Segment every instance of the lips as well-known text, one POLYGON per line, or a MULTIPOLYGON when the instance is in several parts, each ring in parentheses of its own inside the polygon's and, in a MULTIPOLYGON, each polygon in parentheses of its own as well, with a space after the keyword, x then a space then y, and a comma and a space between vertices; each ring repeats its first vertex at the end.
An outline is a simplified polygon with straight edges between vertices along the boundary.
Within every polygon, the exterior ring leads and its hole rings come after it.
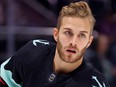
POLYGON ((69 49, 65 51, 69 52, 67 53, 71 53, 75 54, 77 52, 74 50, 69 49))

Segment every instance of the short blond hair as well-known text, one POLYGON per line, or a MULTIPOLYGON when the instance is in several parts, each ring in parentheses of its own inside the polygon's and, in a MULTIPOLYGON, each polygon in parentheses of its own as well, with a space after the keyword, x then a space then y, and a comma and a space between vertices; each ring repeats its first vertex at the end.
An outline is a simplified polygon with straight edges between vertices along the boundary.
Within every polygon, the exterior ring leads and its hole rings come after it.
POLYGON ((68 5, 64 6, 61 10, 59 14, 57 26, 58 29, 60 29, 62 22, 62 18, 65 17, 74 17, 87 18, 89 19, 92 26, 92 31, 96 21, 94 17, 88 4, 87 3, 83 1, 78 1, 80 2, 71 3, 68 5))

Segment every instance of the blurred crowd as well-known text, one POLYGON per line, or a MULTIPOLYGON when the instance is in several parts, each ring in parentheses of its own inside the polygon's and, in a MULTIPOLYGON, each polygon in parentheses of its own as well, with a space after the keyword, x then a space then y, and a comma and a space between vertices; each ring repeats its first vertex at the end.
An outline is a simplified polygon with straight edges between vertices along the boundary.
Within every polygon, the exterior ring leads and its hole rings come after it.
MULTIPOLYGON (((91 8, 96 19, 96 23, 93 34, 94 36, 94 40, 91 46, 90 47, 87 51, 85 57, 85 59, 96 67, 100 72, 104 74, 104 75, 107 79, 111 85, 111 87, 116 87, 116 0, 82 0, 87 2, 88 2, 91 8)), ((54 27, 57 21, 56 22, 57 18, 59 12, 62 7, 63 6, 67 4, 72 2, 81 1, 81 0, 31 0, 33 1, 37 1, 35 2, 39 3, 54 14, 56 18, 56 19, 51 16, 47 15, 45 16, 50 16, 48 17, 54 20, 49 20, 34 10, 26 4, 25 5, 24 0, 10 0, 13 1, 16 8, 15 9, 14 14, 15 24, 18 26, 31 26, 50 27, 54 27)), ((7 26, 7 17, 9 17, 8 10, 8 5, 7 0, 0 0, 0 26, 7 26)), ((47 14, 46 12, 45 14, 47 14)))

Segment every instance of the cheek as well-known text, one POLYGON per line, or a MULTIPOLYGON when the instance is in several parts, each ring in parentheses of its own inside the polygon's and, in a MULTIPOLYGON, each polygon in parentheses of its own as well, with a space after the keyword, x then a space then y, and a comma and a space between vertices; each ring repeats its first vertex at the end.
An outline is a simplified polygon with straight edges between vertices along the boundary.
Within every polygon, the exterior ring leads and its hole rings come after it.
POLYGON ((78 46, 77 44, 78 48, 83 49, 83 48, 87 48, 87 47, 89 43, 89 41, 87 40, 83 40, 82 42, 81 40, 79 44, 78 42, 78 46))
POLYGON ((63 46, 67 46, 69 42, 69 39, 68 39, 62 35, 58 37, 59 40, 62 45, 63 46))

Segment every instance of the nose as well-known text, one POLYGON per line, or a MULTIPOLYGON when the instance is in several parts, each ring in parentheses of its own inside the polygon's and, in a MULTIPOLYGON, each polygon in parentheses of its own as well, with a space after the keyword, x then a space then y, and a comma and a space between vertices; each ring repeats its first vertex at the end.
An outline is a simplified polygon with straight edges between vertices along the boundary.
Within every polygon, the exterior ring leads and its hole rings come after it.
POLYGON ((71 40, 71 44, 72 46, 76 46, 77 44, 77 37, 75 35, 71 40))

